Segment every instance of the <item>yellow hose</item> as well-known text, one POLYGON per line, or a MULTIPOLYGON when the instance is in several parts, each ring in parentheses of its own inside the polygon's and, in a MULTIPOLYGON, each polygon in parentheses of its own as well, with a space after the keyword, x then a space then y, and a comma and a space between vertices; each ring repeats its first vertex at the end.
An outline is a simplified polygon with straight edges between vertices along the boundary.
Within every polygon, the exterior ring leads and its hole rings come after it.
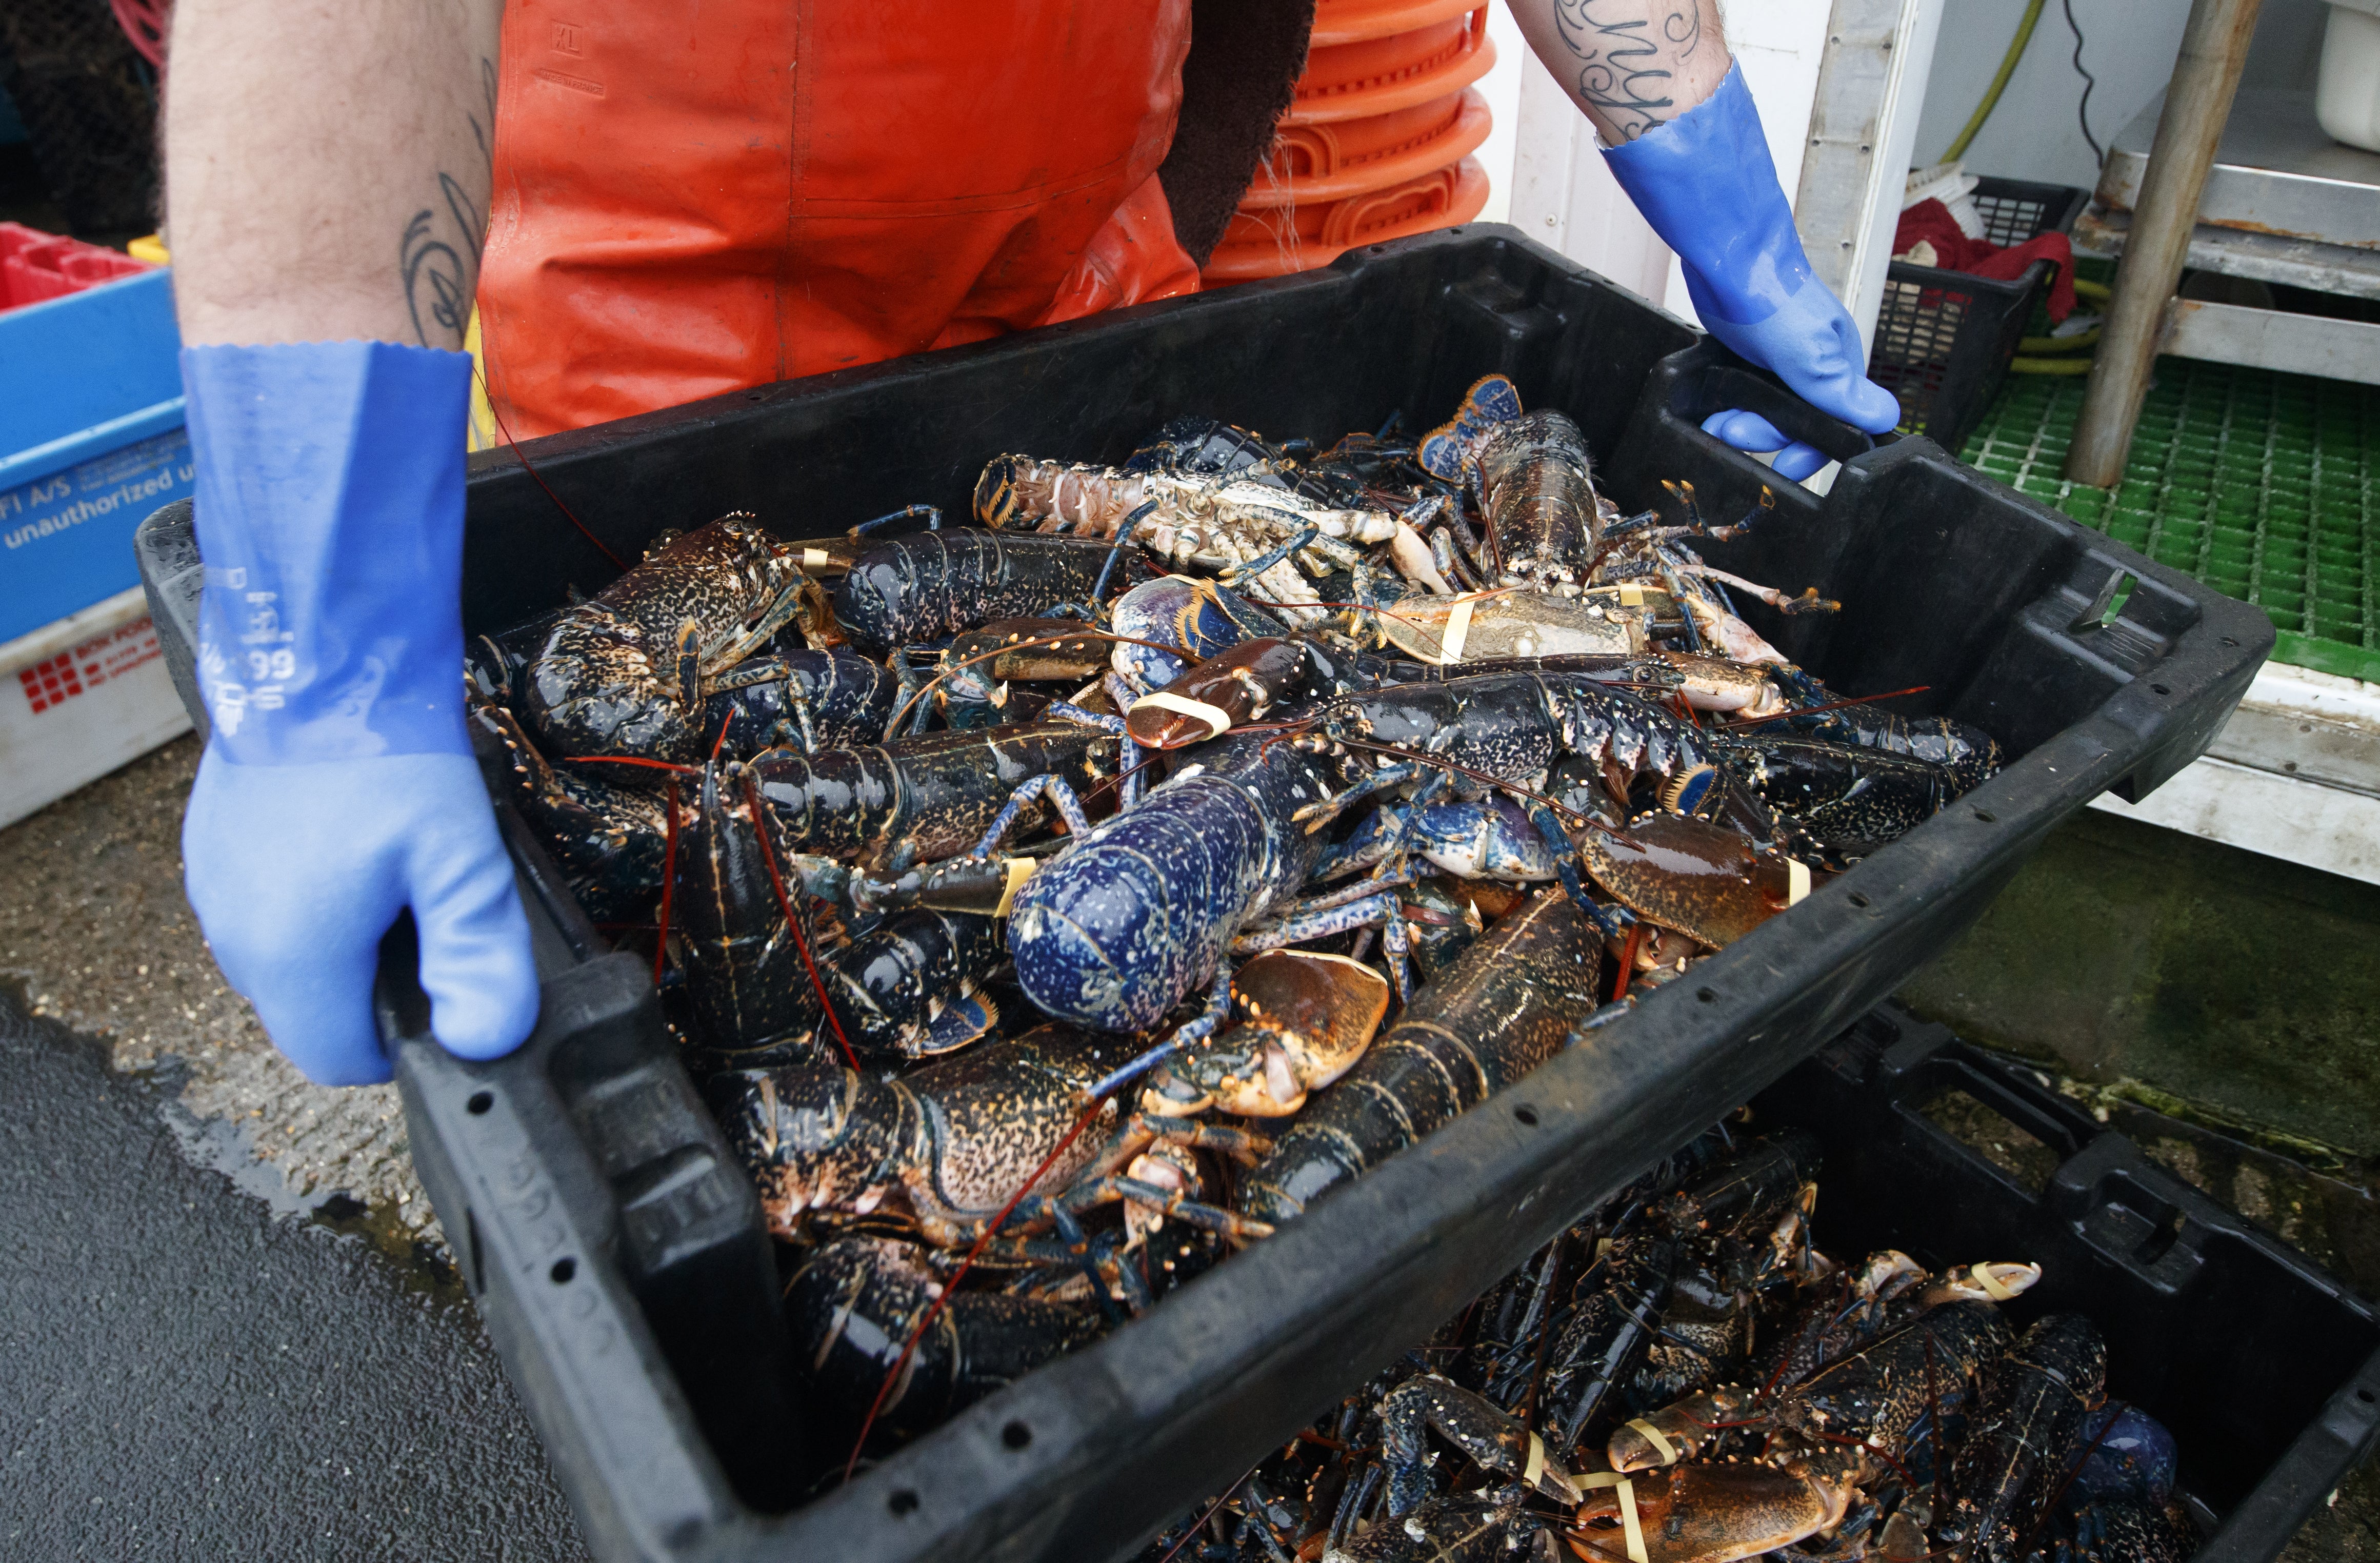
MULTIPOLYGON (((2102 327, 2095 327, 2070 337, 2027 336, 2021 338, 2018 356, 2010 360, 2010 372, 2070 375, 2087 373, 2092 360, 2084 349, 2095 348, 2102 337, 2102 327)), ((2078 277, 2073 284, 2078 298, 2104 304, 2111 299, 2113 290, 2107 286, 2078 277)))
POLYGON ((2025 354, 2061 354, 2080 352, 2095 346, 2101 338, 2102 328, 2095 327, 2071 336, 2025 336, 2020 340, 2019 352, 2025 354))
POLYGON ((2012 41, 1989 88, 1969 120, 1939 161, 1943 163, 1955 162, 1961 157, 1994 109, 2027 46, 2046 0, 2031 0, 2012 41))

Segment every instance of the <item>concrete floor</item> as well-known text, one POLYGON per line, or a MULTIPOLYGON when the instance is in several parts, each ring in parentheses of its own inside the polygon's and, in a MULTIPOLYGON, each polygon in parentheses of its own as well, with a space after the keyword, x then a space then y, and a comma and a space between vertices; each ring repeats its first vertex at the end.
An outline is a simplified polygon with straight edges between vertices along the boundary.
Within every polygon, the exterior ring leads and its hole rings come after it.
POLYGON ((0 834, 0 1557, 550 1560, 585 1557, 570 1511, 452 1268, 408 1162, 394 1087, 336 1093, 310 1086, 273 1053, 244 1003, 225 989, 181 896, 177 837, 198 746, 186 738, 0 834))

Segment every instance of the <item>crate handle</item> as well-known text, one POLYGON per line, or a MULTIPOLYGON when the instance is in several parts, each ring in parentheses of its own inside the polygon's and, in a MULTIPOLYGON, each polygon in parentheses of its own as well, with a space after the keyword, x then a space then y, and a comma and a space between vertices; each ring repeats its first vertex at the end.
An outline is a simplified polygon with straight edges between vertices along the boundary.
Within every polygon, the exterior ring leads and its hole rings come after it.
POLYGON ((1895 438, 1888 433, 1881 441, 1808 404, 1767 371, 1756 368, 1708 336, 1689 352, 1673 386, 1670 415, 1699 426, 1704 420, 1723 409, 1741 409, 1757 413, 1792 439, 1806 443, 1837 460, 1847 462, 1895 438))

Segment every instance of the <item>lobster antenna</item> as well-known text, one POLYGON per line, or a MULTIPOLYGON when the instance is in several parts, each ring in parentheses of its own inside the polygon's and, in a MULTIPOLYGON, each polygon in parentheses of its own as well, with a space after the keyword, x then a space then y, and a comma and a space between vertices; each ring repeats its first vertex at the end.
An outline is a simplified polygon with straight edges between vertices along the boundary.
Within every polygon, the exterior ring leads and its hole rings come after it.
POLYGON ((1253 1465, 1220 1496, 1215 1499, 1158 1562, 1169 1563, 1193 1537, 1198 1534, 1256 1472, 1258 1467, 1253 1465))
POLYGON ((1791 710, 1775 716, 1730 724, 1730 729, 1741 731, 1799 716, 1808 716, 1928 691, 1931 686, 1917 686, 1899 690, 1846 699, 1820 705, 1791 710))
POLYGON ((604 763, 622 764, 660 770, 675 775, 693 775, 698 767, 638 756, 608 755, 589 756, 561 756, 562 762, 567 763, 604 763))
POLYGON ((744 775, 746 799, 761 848, 762 859, 772 888, 837 1041, 855 1076, 862 1071, 813 956, 799 919, 795 915, 780 873, 770 831, 770 817, 759 792, 756 775, 747 769, 744 775))
POLYGON ((1185 650, 1146 640, 1087 628, 1077 633, 1016 641, 962 660, 942 669, 914 690, 896 710, 888 727, 888 731, 894 729, 916 703, 951 674, 1013 651, 1063 644, 1080 640, 1096 640, 1143 646, 1181 657, 1195 667, 1206 660, 1185 650))
POLYGON ((673 894, 677 838, 678 799, 676 775, 673 773, 666 780, 665 847, 663 880, 657 926, 657 936, 652 980, 658 989, 663 973, 667 947, 666 944, 673 894))
POLYGON ((473 366, 483 395, 509 449, 532 479, 559 511, 611 563, 624 573, 630 568, 615 554, 563 503, 530 463, 511 432, 481 366, 476 360, 473 366))
POLYGON ((868 1437, 892 1387, 900 1379, 924 1334, 943 1313, 966 1274, 995 1234, 1039 1180, 1108 1105, 1105 1096, 1095 1096, 1075 1124, 1036 1167, 993 1219, 988 1223, 910 1334, 884 1378, 863 1422, 843 1475, 845 1484, 851 1480, 868 1437))

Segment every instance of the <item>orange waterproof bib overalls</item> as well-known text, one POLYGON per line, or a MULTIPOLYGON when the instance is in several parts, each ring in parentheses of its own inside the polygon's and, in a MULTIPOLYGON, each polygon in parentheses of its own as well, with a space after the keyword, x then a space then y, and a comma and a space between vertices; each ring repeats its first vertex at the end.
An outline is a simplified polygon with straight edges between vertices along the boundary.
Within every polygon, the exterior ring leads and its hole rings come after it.
POLYGON ((1190 0, 1019 0, 1010 5, 893 0, 511 0, 504 13, 492 201, 479 295, 490 396, 516 439, 1195 290, 1197 270, 1178 243, 1156 171, 1175 134, 1190 0))

